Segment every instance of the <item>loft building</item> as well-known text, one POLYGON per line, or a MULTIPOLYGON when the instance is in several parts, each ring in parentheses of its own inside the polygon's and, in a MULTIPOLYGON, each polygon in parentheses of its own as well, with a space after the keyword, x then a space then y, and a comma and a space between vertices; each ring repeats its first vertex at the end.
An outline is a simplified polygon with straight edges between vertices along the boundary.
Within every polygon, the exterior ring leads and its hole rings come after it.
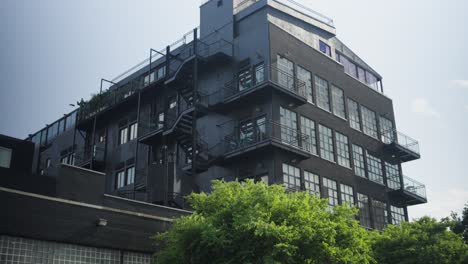
POLYGON ((54 178, 67 177, 60 172, 64 163, 104 174, 103 193, 151 204, 187 209, 183 196, 193 192, 210 192, 211 180, 220 179, 227 181, 252 179, 270 184, 284 184, 290 190, 303 190, 328 200, 331 207, 346 202, 360 207, 359 220, 363 226, 375 229, 408 220, 407 206, 426 203, 425 185, 403 175, 402 164, 420 158, 418 142, 397 131, 392 100, 385 95, 381 75, 338 39, 332 20, 291 0, 209 0, 200 6, 200 25, 172 44, 162 49, 151 49, 149 58, 114 79, 102 79, 100 92, 87 101, 80 101, 78 109, 30 136, 28 140, 35 143, 32 172, 54 178))

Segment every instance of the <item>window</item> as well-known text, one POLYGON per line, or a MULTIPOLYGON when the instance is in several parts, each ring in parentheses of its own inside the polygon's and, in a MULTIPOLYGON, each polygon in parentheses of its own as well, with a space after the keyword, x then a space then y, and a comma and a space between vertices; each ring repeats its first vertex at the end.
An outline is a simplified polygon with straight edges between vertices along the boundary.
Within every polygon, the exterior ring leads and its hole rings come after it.
POLYGON ((330 58, 331 56, 331 51, 330 46, 321 40, 319 40, 319 48, 321 52, 329 56, 330 58))
POLYGON ((392 142, 394 137, 393 138, 394 133, 393 128, 393 122, 388 119, 381 116, 379 118, 380 130, 381 138, 382 142, 388 144, 392 142))
POLYGON ((353 153, 354 169, 355 175, 366 178, 365 167, 364 153, 362 148, 356 145, 352 145, 353 153))
POLYGON ((8 148, 2 147, 0 147, 0 167, 6 168, 10 168, 11 164, 12 150, 8 148))
POLYGON ((117 186, 116 184, 117 189, 120 188, 124 187, 125 185, 125 172, 124 170, 122 171, 117 172, 117 186))
POLYGON ((353 187, 344 184, 340 184, 340 187, 342 204, 349 204, 350 206, 354 206, 355 201, 354 198, 353 187))
POLYGON ((319 176, 313 173, 306 171, 304 171, 304 174, 305 188, 309 193, 315 195, 316 197, 320 197, 320 185, 319 176))
POLYGON ((358 193, 358 198, 359 216, 359 220, 361 225, 367 228, 372 228, 370 216, 369 201, 368 196, 360 193, 358 193))
POLYGON ((277 56, 278 66, 278 82, 280 86, 289 90, 293 90, 294 84, 293 80, 294 74, 294 69, 293 62, 292 62, 285 58, 279 55, 277 56))
POLYGON ((331 129, 319 124, 319 129, 320 149, 320 155, 323 159, 335 162, 334 153, 334 149, 332 131, 331 129))
POLYGON ((317 105, 321 108, 325 110, 330 112, 330 104, 329 89, 328 82, 325 80, 319 77, 315 76, 315 84, 317 91, 317 105))
POLYGON ((65 155, 61 159, 61 163, 63 164, 74 165, 75 163, 75 154, 73 153, 65 155))
POLYGON ((372 208, 374 223, 374 228, 378 230, 382 230, 387 224, 386 204, 380 201, 372 199, 372 208))
POLYGON ((128 139, 128 128, 126 127, 119 129, 119 145, 121 145, 127 143, 128 139))
POLYGON ((50 157, 49 159, 48 157, 46 160, 46 168, 50 168, 52 166, 51 161, 50 157))
POLYGON ((384 184, 381 160, 371 155, 367 152, 366 153, 367 158, 368 176, 371 181, 373 181, 382 184, 384 184))
POLYGON ((218 0, 217 3, 217 7, 219 7, 223 5, 223 0, 218 0))
POLYGON ((310 148, 310 153, 317 155, 317 144, 315 122, 303 116, 301 116, 301 133, 308 136, 309 138, 310 148))
POLYGON ((127 185, 132 184, 134 183, 135 177, 135 167, 133 166, 126 169, 126 183, 127 185))
POLYGON ((158 114, 158 121, 157 125, 158 129, 163 128, 164 126, 164 112, 162 112, 158 114))
POLYGON ((348 137, 340 133, 336 132, 335 134, 337 149, 337 161, 339 165, 349 168, 351 168, 350 161, 349 146, 348 141, 348 137))
POLYGON ((323 178, 323 185, 326 198, 328 198, 329 202, 329 205, 332 206, 338 205, 338 196, 337 185, 336 181, 331 180, 324 177, 323 178))
POLYGON ((297 77, 300 81, 304 82, 306 95, 307 95, 307 101, 312 104, 313 104, 313 98, 312 79, 312 73, 303 68, 299 66, 297 66, 297 77))
POLYGON ((285 108, 281 107, 280 108, 280 112, 281 134, 281 139, 283 143, 290 144, 296 146, 298 146, 297 134, 297 117, 296 113, 285 108))
POLYGON ((400 177, 399 166, 397 165, 393 165, 387 162, 385 162, 385 168, 386 172, 387 182, 388 187, 395 190, 401 188, 400 177))
POLYGON ((283 163, 283 181, 284 185, 288 188, 300 188, 301 184, 300 183, 300 169, 296 167, 286 164, 283 163))
POLYGON ((138 123, 134 123, 130 125, 129 130, 130 131, 129 138, 130 141, 136 139, 137 137, 138 123))
POLYGON ((373 89, 377 91, 380 91, 379 86, 379 81, 375 75, 367 71, 366 72, 366 81, 367 85, 368 85, 373 89))
POLYGON ((357 65, 358 74, 358 78, 362 83, 366 83, 365 70, 362 68, 358 66, 357 65))
POLYGON ((363 123, 363 133, 367 135, 377 139, 378 138, 377 125, 376 116, 375 112, 374 112, 367 108, 363 106, 361 106, 362 119, 363 123))
POLYGON ((258 118, 250 119, 239 124, 239 145, 243 146, 247 146, 255 142, 259 142, 266 139, 266 118, 263 116, 258 118))
POLYGON ((158 80, 164 78, 166 73, 166 69, 164 66, 158 69, 158 71, 157 75, 158 80))
POLYGON ((332 92, 333 108, 333 112, 335 115, 344 119, 346 119, 345 107, 344 94, 343 90, 337 87, 333 86, 332 87, 332 92))
POLYGON ((250 69, 251 68, 246 68, 239 71, 239 91, 242 91, 248 89, 252 87, 252 75, 250 69))
POLYGON ((255 84, 258 84, 264 82, 265 78, 265 70, 264 63, 263 63, 256 65, 254 71, 255 69, 255 84))
POLYGON ((344 72, 348 74, 355 78, 357 78, 357 74, 356 65, 350 60, 346 57, 341 54, 338 54, 338 60, 344 67, 344 72))
POLYGON ((404 209, 395 206, 391 206, 391 216, 392 224, 397 225, 398 225, 402 222, 406 221, 404 209))
POLYGON ((174 97, 173 97, 169 99, 169 109, 173 109, 177 107, 177 99, 174 97))
POLYGON ((348 112, 350 124, 351 128, 361 131, 361 121, 359 111, 359 105, 354 101, 350 99, 348 99, 348 112))

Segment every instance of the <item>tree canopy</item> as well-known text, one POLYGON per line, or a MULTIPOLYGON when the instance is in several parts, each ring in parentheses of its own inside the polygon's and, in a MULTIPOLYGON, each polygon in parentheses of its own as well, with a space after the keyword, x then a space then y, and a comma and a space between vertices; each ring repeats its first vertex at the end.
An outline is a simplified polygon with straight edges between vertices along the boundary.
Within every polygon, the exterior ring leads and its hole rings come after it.
POLYGON ((389 263, 414 264, 419 263, 432 264, 440 264, 468 263, 468 247, 461 238, 461 236, 447 229, 448 225, 443 222, 439 222, 432 218, 428 217, 424 217, 410 223, 404 222, 399 226, 395 226, 391 225, 384 229, 382 233, 374 236, 373 248, 375 257, 378 263, 385 264, 389 263))
MULTIPOLYGON (((439 222, 429 217, 424 217, 411 223, 404 222, 399 226, 390 225, 380 233, 362 228, 356 220, 357 208, 344 205, 330 208, 327 201, 304 192, 287 193, 282 185, 268 185, 247 180, 246 183, 214 181, 212 194, 192 194, 187 197, 193 209, 193 214, 175 220, 170 230, 154 236, 160 250, 155 254, 156 263, 302 263, 332 264, 337 263, 373 263, 428 264, 432 263, 443 264, 468 264, 468 246, 463 242, 462 233, 453 229, 458 222, 446 219, 439 222)), ((460 218, 456 218, 461 223, 467 223, 460 218)))
POLYGON ((284 187, 277 185, 269 186, 251 181, 226 183, 215 180, 212 194, 191 194, 188 199, 194 210, 194 214, 176 220, 170 231, 157 235, 156 239, 162 248, 155 256, 158 263, 352 263, 372 263, 370 237, 367 231, 359 225, 355 218, 357 209, 346 206, 337 206, 330 210, 326 200, 316 198, 304 192, 286 193, 284 187))

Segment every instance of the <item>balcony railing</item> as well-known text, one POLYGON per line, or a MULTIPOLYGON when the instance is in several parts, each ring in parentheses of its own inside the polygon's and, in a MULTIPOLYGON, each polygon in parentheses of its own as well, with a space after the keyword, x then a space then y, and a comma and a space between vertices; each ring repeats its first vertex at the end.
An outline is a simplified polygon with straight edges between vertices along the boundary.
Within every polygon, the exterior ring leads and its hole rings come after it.
POLYGON ((271 120, 267 120, 259 122, 252 121, 252 127, 247 130, 236 128, 236 132, 225 137, 223 146, 223 154, 229 153, 237 151, 242 151, 253 146, 269 141, 267 140, 274 141, 285 146, 305 152, 310 152, 311 145, 309 137, 298 130, 294 129, 271 120))
POLYGON ((78 166, 84 166, 89 164, 94 161, 101 162, 105 161, 104 160, 105 154, 105 149, 101 147, 95 146, 91 147, 88 147, 79 151, 76 152, 75 157, 75 164, 78 166))
POLYGON ((426 199, 426 190, 425 185, 417 181, 406 176, 403 176, 404 190, 413 194, 419 197, 426 199))
POLYGON ((410 151, 418 155, 420 154, 420 150, 418 141, 400 132, 395 129, 390 129, 392 130, 385 131, 381 133, 382 135, 382 141, 386 144, 396 144, 404 148, 405 149, 410 151))
POLYGON ((234 98, 239 97, 252 91, 268 83, 274 84, 280 89, 292 94, 303 99, 304 101, 307 100, 306 85, 303 81, 295 77, 294 75, 287 72, 279 67, 275 63, 268 66, 262 65, 258 65, 248 70, 242 71, 233 78, 233 80, 226 82, 223 87, 211 93, 206 93, 202 98, 203 103, 209 106, 211 106, 226 102, 234 98))
MULTIPOLYGON (((291 0, 269 0, 284 5, 294 10, 310 17, 321 22, 333 27, 334 25, 333 20, 324 15, 313 10, 295 1, 291 0)), ((234 14, 237 14, 246 9, 252 5, 262 0, 244 0, 234 7, 234 14)))

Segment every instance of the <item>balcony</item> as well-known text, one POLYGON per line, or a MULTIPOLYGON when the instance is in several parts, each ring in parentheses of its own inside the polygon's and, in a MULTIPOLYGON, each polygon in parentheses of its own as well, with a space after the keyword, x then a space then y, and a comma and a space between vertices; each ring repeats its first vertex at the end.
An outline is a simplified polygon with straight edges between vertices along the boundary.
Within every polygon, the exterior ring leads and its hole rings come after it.
POLYGON ((259 119, 245 121, 235 129, 235 132, 225 137, 222 143, 216 146, 216 150, 211 149, 213 155, 222 156, 224 161, 242 156, 255 154, 261 151, 267 150, 272 148, 276 148, 285 151, 290 154, 299 159, 306 159, 310 157, 310 151, 311 145, 308 136, 295 129, 291 128, 274 121, 261 118, 259 119))
POLYGON ((415 140, 396 130, 392 129, 392 130, 382 132, 382 140, 385 144, 384 149, 390 154, 393 159, 394 163, 402 162, 406 162, 418 159, 420 158, 419 142, 415 140))
POLYGON ((279 67, 275 63, 268 66, 261 64, 249 69, 244 70, 235 76, 234 79, 224 84, 224 86, 214 92, 210 93, 204 92, 205 94, 202 98, 203 102, 209 107, 222 109, 234 104, 249 100, 254 100, 260 96, 264 95, 271 89, 277 91, 297 105, 301 105, 307 103, 306 87, 305 83, 279 67))
POLYGON ((425 185, 415 180, 405 176, 403 176, 403 186, 399 185, 399 187, 394 185, 389 194, 389 195, 395 205, 406 206, 421 204, 427 203, 426 190, 425 185))
POLYGON ((105 149, 101 147, 95 146, 93 147, 88 147, 80 151, 77 151, 75 155, 75 164, 76 166, 94 170, 99 171, 100 171, 104 169, 105 161, 105 149))

